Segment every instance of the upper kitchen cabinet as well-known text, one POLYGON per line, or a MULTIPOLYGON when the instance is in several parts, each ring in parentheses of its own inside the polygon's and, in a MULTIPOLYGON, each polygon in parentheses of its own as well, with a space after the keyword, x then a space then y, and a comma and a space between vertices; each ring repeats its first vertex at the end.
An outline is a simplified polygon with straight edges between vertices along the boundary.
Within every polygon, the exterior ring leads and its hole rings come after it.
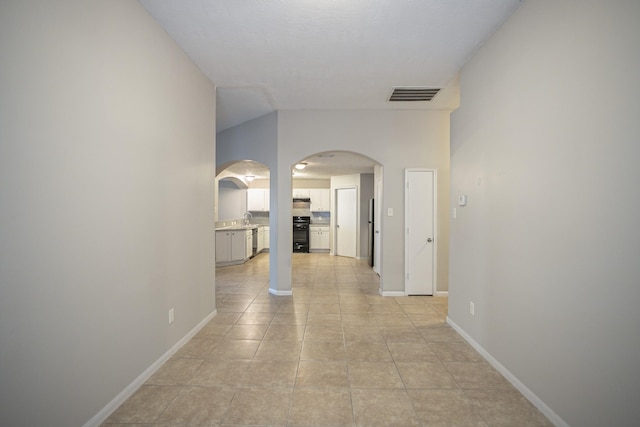
POLYGON ((270 197, 270 189, 254 188, 249 188, 247 191, 247 211, 269 211, 270 197))
POLYGON ((310 190, 308 189, 302 189, 294 188, 292 192, 293 197, 296 198, 309 198, 310 196, 310 190))
POLYGON ((311 200, 311 205, 310 207, 312 212, 330 211, 330 189, 310 189, 309 191, 310 195, 309 196, 311 200))

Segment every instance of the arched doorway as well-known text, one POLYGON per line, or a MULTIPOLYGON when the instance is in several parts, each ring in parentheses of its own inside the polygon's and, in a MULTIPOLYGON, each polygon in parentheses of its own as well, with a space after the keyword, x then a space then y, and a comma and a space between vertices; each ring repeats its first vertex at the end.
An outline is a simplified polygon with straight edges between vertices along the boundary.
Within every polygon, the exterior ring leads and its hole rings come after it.
MULTIPOLYGON (((250 262, 260 266, 259 279, 267 285, 269 277, 269 238, 270 234, 269 211, 269 187, 270 171, 268 167, 262 163, 250 160, 238 160, 223 164, 217 170, 215 190, 216 248, 216 265, 217 269, 250 262)), ((217 270, 217 277, 224 274, 224 270, 217 270)))
MULTIPOLYGON (((377 230, 379 236, 381 229, 375 225, 375 209, 381 203, 382 191, 382 164, 364 154, 348 151, 327 151, 308 155, 292 165, 292 197, 297 198, 309 198, 308 214, 310 218, 309 252, 326 252, 331 256, 344 256, 359 260, 366 260, 379 275, 380 269, 375 260, 380 261, 380 257, 375 254, 382 249, 374 244, 377 230), (345 245, 345 241, 339 239, 354 239, 345 245)), ((292 270, 292 279, 294 283, 303 280, 292 270)), ((294 203, 293 215, 305 214, 296 209, 294 203)))

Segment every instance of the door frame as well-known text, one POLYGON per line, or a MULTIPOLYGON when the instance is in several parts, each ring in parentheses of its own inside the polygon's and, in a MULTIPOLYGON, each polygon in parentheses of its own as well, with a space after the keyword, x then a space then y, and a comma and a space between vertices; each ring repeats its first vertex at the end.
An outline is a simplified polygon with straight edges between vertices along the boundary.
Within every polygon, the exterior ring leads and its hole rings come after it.
POLYGON ((437 232, 438 228, 437 203, 437 169, 421 168, 407 168, 405 171, 405 207, 404 230, 405 239, 404 240, 405 263, 404 274, 404 291, 405 295, 409 295, 407 290, 409 267, 409 223, 409 199, 408 195, 409 181, 409 174, 412 172, 433 172, 433 255, 432 284, 431 295, 435 296, 437 292, 437 257, 438 237, 437 232))

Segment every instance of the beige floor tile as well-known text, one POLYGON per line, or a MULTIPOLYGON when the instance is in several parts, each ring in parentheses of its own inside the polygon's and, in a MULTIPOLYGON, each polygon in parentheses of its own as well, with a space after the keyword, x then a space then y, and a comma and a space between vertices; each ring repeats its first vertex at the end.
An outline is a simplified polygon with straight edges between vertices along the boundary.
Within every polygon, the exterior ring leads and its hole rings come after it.
POLYGON ((147 380, 146 384, 161 385, 187 385, 204 361, 204 359, 182 358, 172 358, 163 365, 147 380))
POLYGON ((347 359, 353 361, 393 361, 391 354, 387 346, 384 342, 354 341, 348 341, 344 344, 346 345, 347 359))
POLYGON ((182 386, 166 386, 144 385, 111 414, 106 421, 108 423, 153 423, 161 414, 180 391, 182 386))
POLYGON ((394 362, 371 362, 349 361, 348 364, 350 384, 351 388, 360 389, 374 388, 381 389, 396 389, 405 388, 394 362))
POLYGON ((304 336, 305 326, 299 325, 292 325, 272 324, 266 332, 264 336, 264 340, 268 341, 272 340, 281 341, 302 341, 304 336))
POLYGON ((384 337, 381 332, 379 328, 375 324, 372 326, 344 326, 343 329, 345 341, 361 341, 383 343, 385 342, 384 337))
POLYGON ((304 341, 300 358, 300 360, 322 360, 327 361, 346 360, 346 353, 344 345, 344 342, 320 341, 304 341))
POLYGON ((349 387, 349 381, 348 376, 347 363, 343 361, 335 361, 331 362, 327 361, 301 360, 299 364, 295 386, 298 387, 325 388, 342 388, 349 387))
POLYGON ((436 354, 424 340, 414 342, 387 342, 388 348, 395 362, 433 362, 440 361, 436 354))
POLYGON ((294 325, 302 326, 306 325, 307 319, 307 313, 297 313, 277 312, 273 318, 271 324, 275 324, 294 325))
POLYGON ((274 313, 269 313, 251 312, 249 313, 243 313, 240 318, 236 321, 235 325, 241 325, 258 324, 269 325, 274 317, 274 313))
POLYGON ((483 419, 464 395, 462 390, 407 390, 418 418, 425 426, 443 427, 456 426, 481 427, 489 427, 483 419))
POLYGON ((516 390, 465 390, 464 395, 471 403, 474 408, 490 426, 516 426, 533 427, 551 427, 552 423, 536 408, 516 390))
POLYGON ((292 405, 290 411, 288 425, 297 427, 308 426, 318 426, 351 427, 355 425, 351 401, 351 396, 349 390, 321 389, 296 389, 293 393, 292 405))
POLYGON ((340 314, 332 313, 324 313, 310 312, 307 319, 307 325, 315 325, 334 326, 338 326, 342 325, 342 319, 340 314))
POLYGON ((345 327, 350 326, 377 326, 373 313, 369 312, 359 312, 357 313, 347 312, 342 314, 342 322, 345 327))
POLYGON ((281 426, 286 425, 292 393, 292 389, 284 388, 243 388, 237 389, 228 411, 223 417, 222 424, 274 426, 281 426))
POLYGON ((292 361, 254 360, 251 363, 242 382, 243 385, 253 386, 274 387, 294 387, 298 365, 298 361, 292 361))
POLYGON ((358 427, 388 427, 392 426, 413 427, 421 426, 414 411, 411 401, 405 390, 351 390, 354 417, 358 427))
POLYGON ((497 371, 486 362, 445 362, 445 366, 462 389, 500 389, 513 390, 513 386, 497 371))
POLYGON ((289 361, 293 360, 296 361, 300 359, 300 354, 302 347, 302 343, 301 341, 263 340, 258 349, 254 357, 254 360, 266 360, 289 361))
POLYGON ((234 395, 233 389, 227 389, 219 387, 209 387, 189 386, 180 392, 157 420, 157 424, 188 425, 212 425, 219 422, 228 409, 231 401, 234 395))
POLYGON ((417 342, 424 341, 422 336, 416 327, 412 326, 399 326, 397 327, 380 327, 380 330, 386 342, 417 342))
POLYGON ((462 337, 454 330, 450 326, 445 324, 443 325, 439 325, 417 327, 423 337, 428 342, 455 341, 463 341, 462 337))
POLYGON ((204 327, 196 334, 194 338, 202 339, 206 338, 210 339, 214 339, 223 337, 231 327, 233 324, 219 324, 209 323, 204 327))
POLYGON ((198 369, 190 381, 190 385, 213 386, 233 386, 240 385, 250 365, 250 361, 246 360, 229 360, 207 359, 198 369))
POLYGON ((173 355, 173 358, 202 358, 207 357, 211 354, 213 350, 218 344, 223 337, 207 338, 197 338, 195 337, 190 340, 173 355))
POLYGON ((224 337, 225 340, 261 340, 269 326, 262 324, 236 324, 232 326, 224 337))
POLYGON ((440 342, 431 342, 430 346, 440 359, 445 362, 475 362, 484 360, 475 349, 465 342, 459 341, 444 341, 440 342))
POLYGON ((256 303, 254 302, 247 307, 246 310, 247 313, 276 313, 278 309, 279 305, 278 303, 256 303))
POLYGON ((221 341, 211 353, 211 357, 222 359, 251 359, 254 355, 261 341, 253 340, 225 340, 227 339, 221 341))
POLYGON ((396 365, 404 384, 407 389, 457 389, 459 388, 455 380, 442 363, 443 362, 396 362, 396 365))
POLYGON ((307 325, 305 332, 304 338, 305 342, 308 341, 343 341, 344 339, 342 328, 342 326, 335 326, 315 325, 307 325))

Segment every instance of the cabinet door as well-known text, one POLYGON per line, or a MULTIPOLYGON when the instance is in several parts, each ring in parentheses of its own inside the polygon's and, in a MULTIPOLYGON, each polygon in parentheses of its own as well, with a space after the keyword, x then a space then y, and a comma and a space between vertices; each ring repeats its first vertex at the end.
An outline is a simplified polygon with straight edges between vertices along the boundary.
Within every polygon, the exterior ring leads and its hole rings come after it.
POLYGON ((258 230, 258 234, 257 249, 257 253, 260 253, 264 248, 264 227, 259 227, 258 230))
POLYGON ((247 189, 247 211, 269 211, 269 189, 247 189))
POLYGON ((310 198, 310 190, 308 189, 293 189, 292 194, 293 192, 293 197, 298 198, 310 198))
POLYGON ((246 256, 246 233, 243 231, 232 231, 231 234, 231 261, 245 260, 246 256))
POLYGON ((218 231, 215 233, 216 239, 215 243, 216 253, 216 262, 226 262, 231 261, 231 239, 230 232, 222 231, 218 231))
POLYGON ((324 211, 330 211, 330 189, 310 189, 311 211, 319 212, 324 211))
POLYGON ((312 249, 321 249, 321 235, 319 231, 319 227, 310 227, 309 236, 309 248, 312 249))
POLYGON ((270 228, 269 226, 265 226, 264 229, 264 249, 269 249, 270 247, 270 228))
POLYGON ((319 247, 320 249, 329 250, 330 248, 330 237, 329 228, 327 227, 320 227, 319 232, 319 247))
POLYGON ((246 258, 250 258, 252 255, 253 242, 252 231, 247 229, 246 234, 246 244, 245 248, 246 252, 246 258))

